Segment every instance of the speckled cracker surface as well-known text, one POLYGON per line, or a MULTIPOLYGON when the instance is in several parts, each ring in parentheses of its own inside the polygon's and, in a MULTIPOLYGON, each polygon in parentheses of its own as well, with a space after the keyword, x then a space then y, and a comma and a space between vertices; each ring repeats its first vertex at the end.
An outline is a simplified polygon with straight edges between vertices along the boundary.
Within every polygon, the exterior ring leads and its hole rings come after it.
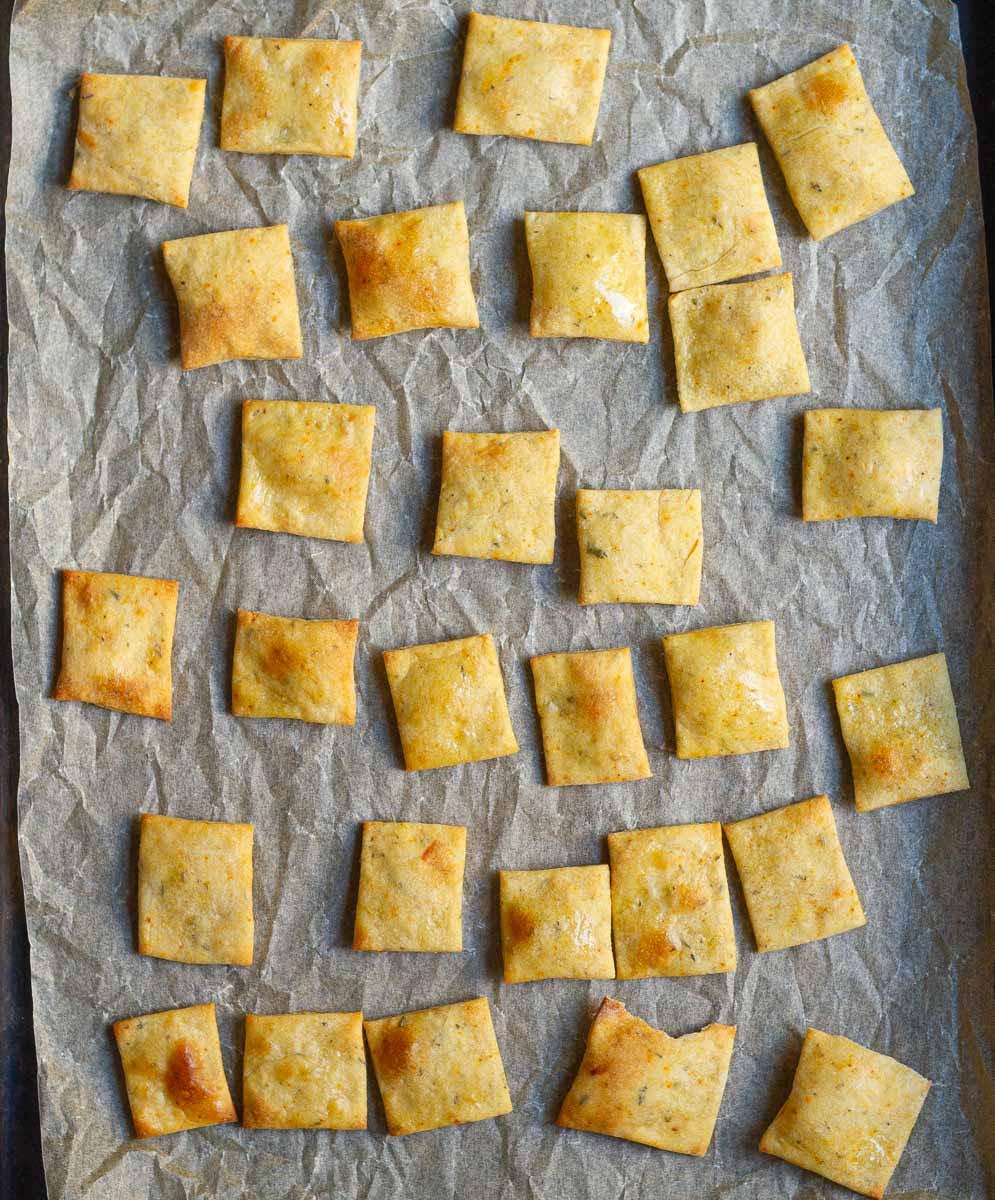
POLYGON ((382 951, 458 952, 462 950, 462 895, 466 847, 466 827, 423 823, 366 821, 363 825, 360 876, 353 941, 353 950, 382 951))
POLYGON ((384 1107, 389 1134, 401 1135, 492 1118, 512 1111, 512 1104, 486 998, 477 999, 363 1022, 384 1107))
POLYGON ((899 1062, 842 1037, 808 1029, 790 1095, 762 1137, 760 1150, 877 1200, 882 1197, 910 1137, 931 1084, 912 1069, 899 1062))
POLYGON ((117 574, 67 570, 62 573, 62 650, 60 670, 53 693, 55 700, 76 700, 127 713, 169 720, 172 714, 172 685, 171 658, 179 585, 176 581, 117 574))
POLYGON ((806 943, 861 927, 867 921, 841 848, 830 801, 822 795, 724 826, 737 867, 758 949, 761 953, 806 943))
POLYGON ((964 790, 969 786, 958 721, 945 655, 940 653, 846 676, 832 681, 840 724, 852 767, 856 807, 863 812, 912 800, 964 790))
POLYGON ((675 1039, 629 1013, 621 1002, 606 997, 591 1026, 583 1060, 557 1117, 557 1125, 621 1138, 680 1154, 704 1156, 711 1141, 726 1083, 736 1030, 734 1026, 713 1024, 675 1039))
POLYGON ((868 97, 860 71, 849 45, 844 44, 817 60, 749 93, 754 112, 779 162, 795 206, 813 238, 820 239, 860 221, 913 194, 914 189, 868 97))
POLYGON ((187 963, 221 963, 247 966, 253 962, 254 919, 253 914, 253 825, 215 821, 189 820, 145 813, 141 816, 138 875, 138 947, 140 954, 187 963))
POLYGON ((206 80, 123 74, 85 74, 80 77, 79 108, 73 165, 67 187, 75 189, 135 196, 186 208, 188 200, 204 109, 206 80))
POLYGON ((224 1071, 214 1005, 210 1003, 122 1020, 114 1024, 113 1029, 120 1056, 136 1136, 143 1138, 231 1122, 237 1119, 224 1071))
POLYGON ((303 1012, 277 1015, 246 1014, 243 1071, 243 1125, 256 1129, 318 1129, 361 1130, 367 1127, 367 1083, 361 1012, 303 1012))
POLYGON ((590 145, 595 131, 612 33, 607 29, 576 27, 529 20, 518 20, 470 12, 454 125, 455 131, 468 134, 496 134, 554 142, 590 145))

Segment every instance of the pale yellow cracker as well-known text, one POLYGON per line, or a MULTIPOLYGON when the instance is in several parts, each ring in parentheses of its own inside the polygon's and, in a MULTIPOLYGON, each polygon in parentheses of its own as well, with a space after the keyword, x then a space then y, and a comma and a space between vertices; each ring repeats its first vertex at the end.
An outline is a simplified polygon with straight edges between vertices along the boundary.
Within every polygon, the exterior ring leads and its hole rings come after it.
POLYGON ((685 413, 726 405, 791 396, 810 392, 810 381, 796 321, 792 275, 786 272, 751 281, 691 289, 670 295, 669 307, 674 343, 679 403, 685 413))
POLYGON ((724 826, 740 878, 758 950, 762 953, 806 943, 858 928, 867 922, 841 848, 830 801, 823 795, 724 826))
POLYGON ((833 686, 841 728, 852 766, 856 807, 862 811, 967 789, 969 782, 957 716, 945 655, 940 653, 834 679, 833 686))
POLYGON ((759 1150, 817 1174, 865 1196, 881 1199, 905 1148, 932 1083, 898 1061, 839 1036, 808 1029, 790 1095, 762 1137, 759 1150))
POLYGON ((531 662, 546 765, 547 782, 553 786, 623 782, 652 776, 640 729, 630 651, 627 647, 606 650, 547 654, 531 658, 531 662))
POLYGON ((213 821, 188 820, 144 813, 141 818, 138 877, 138 949, 140 954, 187 963, 221 963, 249 966, 253 960, 253 825, 213 821))
POLYGON ((802 490, 803 520, 816 521, 861 517, 886 517, 937 521, 943 449, 942 415, 939 409, 915 410, 819 409, 805 412, 802 490))
POLYGON ((227 36, 224 41, 225 75, 220 138, 222 150, 261 154, 309 154, 352 158, 356 142, 357 106, 362 43, 357 41, 227 36))
POLYGON ((366 822, 363 827, 359 885, 353 941, 354 950, 382 951, 457 952, 462 950, 462 894, 466 847, 466 828, 462 826, 401 822, 366 822))
POLYGON ((663 645, 673 705, 678 757, 686 758, 742 754, 788 747, 789 737, 785 700, 778 672, 774 621, 757 621, 710 628, 663 637, 663 645))
POLYGON ((793 200, 811 236, 818 240, 864 219, 913 194, 914 189, 868 97, 860 71, 849 46, 844 44, 816 61, 749 93, 754 112, 779 162, 793 200))
POLYGON ((135 1134, 143 1138, 236 1121, 237 1117, 224 1073, 214 1003, 147 1014, 115 1023, 113 1030, 120 1055, 135 1134))
POLYGON ((275 225, 194 236, 162 243, 165 265, 176 295, 179 312, 181 361, 183 369, 193 369, 237 359, 289 359, 302 357, 302 345, 293 262, 287 225, 275 225))
POLYGON ((722 282, 780 267, 782 261, 762 179, 756 144, 751 142, 672 160, 637 171, 653 235, 666 273, 671 292, 722 282))
POLYGON ((361 1012, 300 1012, 275 1015, 246 1014, 243 1071, 243 1125, 249 1128, 361 1130, 367 1128, 367 1083, 361 1012))
POLYGON ((672 1037, 630 1014, 621 1002, 606 997, 591 1026, 583 1060, 557 1117, 557 1125, 621 1138, 676 1153, 703 1157, 711 1141, 726 1083, 736 1031, 735 1026, 714 1024, 680 1037, 672 1037))
POLYGON ((176 581, 117 574, 67 570, 62 573, 62 650, 60 672, 52 695, 55 700, 76 700, 119 711, 170 720, 172 713, 171 658, 179 585, 176 581))
POLYGON ((546 22, 510 19, 470 12, 454 126, 455 131, 470 134, 495 134, 553 142, 590 145, 598 115, 611 38, 611 30, 560 25, 546 22))
POLYGON ((512 1104, 486 998, 477 999, 363 1022, 385 1111, 389 1134, 398 1135, 488 1119, 511 1112, 512 1104))
POLYGON ((701 495, 698 489, 621 491, 579 489, 575 497, 580 561, 579 603, 584 604, 613 603, 650 603, 676 605, 696 605, 699 599, 703 551, 701 495))
POLYGON ((554 978, 585 979, 607 979, 616 977, 612 949, 610 873, 607 864, 542 870, 500 871, 500 917, 505 983, 512 983, 554 978))
POLYGON ((458 433, 444 430, 442 477, 433 553, 528 563, 551 563, 554 555, 556 482, 559 466, 559 434, 558 430, 512 433, 458 433))
POLYGON ((361 219, 335 221, 335 230, 347 266, 352 338, 359 340, 433 327, 478 328, 479 320, 470 276, 469 238, 464 205, 462 201, 361 219))
POLYGON ((583 337, 646 343, 649 338, 645 266, 646 218, 635 214, 592 212, 525 212, 525 232, 533 283, 530 328, 531 337, 583 337))
POLYGON ((735 937, 723 854, 721 826, 716 822, 624 831, 607 835, 611 871, 612 917, 618 979, 627 979, 654 976, 688 976, 735 971, 737 959, 735 937))
POLYGON ((510 720, 501 669, 492 636, 479 635, 451 641, 413 646, 384 652, 384 659, 407 770, 421 770, 506 756, 519 751, 510 720))
POLYGON ((135 196, 187 208, 204 108, 206 80, 119 74, 83 74, 80 79, 78 120, 73 165, 68 188, 135 196))

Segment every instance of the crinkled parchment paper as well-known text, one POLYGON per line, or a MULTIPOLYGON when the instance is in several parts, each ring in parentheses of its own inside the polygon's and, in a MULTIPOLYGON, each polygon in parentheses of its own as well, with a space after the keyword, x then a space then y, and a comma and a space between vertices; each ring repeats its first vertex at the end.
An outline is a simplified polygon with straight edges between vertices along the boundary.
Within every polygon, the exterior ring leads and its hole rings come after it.
POLYGON ((456 135, 450 129, 467 4, 427 0, 307 3, 26 0, 11 38, 14 133, 9 209, 10 423, 14 651, 21 722, 20 847, 30 933, 45 1156, 52 1198, 310 1197, 813 1198, 843 1193, 755 1150, 760 1133, 785 1096, 806 1024, 846 1035, 906 1062, 936 1082, 893 1185, 894 1194, 981 1200, 995 1157, 990 920, 993 439, 985 276, 975 142, 953 7, 944 0, 636 0, 491 1, 489 10, 612 27, 613 41, 596 142, 588 148, 456 135), (644 164, 756 137, 813 378, 813 395, 683 416, 678 412, 659 258, 649 249, 651 344, 529 340, 523 209, 642 210, 633 171, 644 164), (842 842, 869 916, 865 930, 759 958, 734 884, 741 965, 735 975, 639 982, 500 984, 495 870, 600 862, 609 830, 744 816, 823 791, 832 794, 842 842), (374 1016, 483 994, 490 999, 515 1105, 514 1115, 477 1125, 388 1140, 374 1084, 368 1133, 257 1132, 227 1127, 134 1142, 108 1023, 125 1016, 214 998, 236 1098, 244 1011, 360 1008, 374 1016), (853 43, 870 91, 917 188, 917 197, 820 245, 807 239, 745 103, 746 91, 846 41, 853 43), (714 1145, 702 1161, 553 1127, 551 1122, 577 1064, 592 1008, 608 992, 671 1033, 732 1021, 740 1031, 714 1145), (233 528, 240 403, 250 396, 375 403, 377 428, 365 545, 342 545, 233 528), (136 816, 143 811, 256 823, 256 965, 249 969, 183 966, 134 953, 136 816), (974 791, 858 816, 829 694, 830 677, 943 648, 949 657, 974 791), (180 374, 175 308, 158 247, 165 238, 284 221, 291 227, 306 349, 301 362, 240 363, 180 374), (358 151, 354 161, 225 155, 216 148, 221 82, 220 40, 227 32, 360 38, 364 42, 358 151), (181 580, 172 725, 53 701, 60 567, 147 573, 181 580), (331 237, 332 219, 464 198, 482 327, 349 343, 343 265, 331 237), (943 406, 946 444, 939 524, 875 521, 804 525, 799 518, 801 412, 815 405, 943 406), (209 101, 189 210, 64 190, 74 137, 74 82, 81 69, 208 76, 209 101), (559 426, 563 443, 556 563, 544 568, 430 556, 442 430, 525 430, 559 426), (676 760, 659 637, 668 631, 773 617, 792 728, 790 751, 695 762, 676 760), (579 606, 572 503, 575 487, 701 487, 707 545, 700 607, 579 606), (514 759, 405 775, 380 657, 384 648, 477 632, 496 636, 521 753, 514 759), (358 955, 349 949, 362 818, 464 822, 469 828, 463 955, 358 955), (621 786, 545 788, 527 658, 540 651, 632 645, 653 779, 621 786), (359 718, 354 730, 235 719, 228 712, 233 613, 238 605, 289 615, 360 617, 359 718))

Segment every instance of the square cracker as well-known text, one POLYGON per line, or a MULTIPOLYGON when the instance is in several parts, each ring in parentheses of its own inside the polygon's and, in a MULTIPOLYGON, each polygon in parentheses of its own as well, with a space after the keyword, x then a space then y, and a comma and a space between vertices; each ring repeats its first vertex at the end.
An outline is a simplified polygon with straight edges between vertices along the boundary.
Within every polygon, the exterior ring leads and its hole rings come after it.
POLYGON ((664 976, 676 977, 729 972, 736 970, 736 944, 725 867, 720 823, 714 822, 616 832, 607 836, 611 871, 612 915, 618 979, 664 976))
POLYGON ((964 790, 970 786, 962 746, 958 720, 945 655, 940 653, 842 677, 832 681, 842 733, 852 767, 857 810, 868 811, 897 803, 964 790))
POLYGON ((204 108, 206 81, 202 79, 170 78, 160 76, 84 74, 80 78, 78 119, 73 166, 67 186, 74 189, 135 196, 187 208, 204 108))
POLYGON ((481 135, 494 134, 553 142, 590 145, 598 115, 611 38, 610 30, 504 18, 470 12, 454 125, 456 132, 481 135))
POLYGON ((505 983, 513 983, 552 978, 585 979, 608 979, 616 977, 612 949, 610 876, 607 864, 540 870, 500 871, 500 917, 505 983))
POLYGON ((358 620, 316 620, 284 617, 238 609, 232 676, 232 713, 239 717, 289 718, 320 724, 354 725, 356 714, 354 660, 358 629, 358 620))
POLYGON ((138 949, 140 954, 186 963, 215 963, 250 965, 253 960, 253 825, 213 821, 189 820, 149 814, 141 815, 138 878, 138 949))
POLYGON ((375 407, 311 402, 249 400, 243 403, 241 476, 235 524, 240 526, 355 543, 363 541, 364 518, 372 456, 375 407))
POLYGON ((677 757, 684 758, 735 755, 789 747, 789 733, 785 701, 777 666, 774 621, 757 621, 709 628, 663 637, 663 645, 671 692, 676 731, 677 757))
POLYGON ((275 1015, 246 1014, 243 1074, 243 1125, 249 1128, 285 1129, 306 1128, 358 1130, 367 1128, 367 1083, 361 1012, 301 1012, 275 1015))
POLYGON ((804 421, 802 505, 804 521, 817 521, 859 517, 886 517, 937 521, 943 449, 942 415, 939 409, 921 410, 818 409, 806 411, 804 421))
POLYGON ((579 602, 583 605, 603 603, 650 603, 676 605, 696 605, 699 600, 703 550, 701 495, 698 489, 621 491, 579 489, 575 497, 580 558, 579 602))
POLYGON ((914 189, 875 112, 850 47, 845 44, 816 61, 749 93, 754 112, 779 162, 794 203, 811 236, 818 240, 868 217, 914 193, 914 189))
POLYGON ((492 637, 488 634, 438 643, 418 645, 384 652, 384 660, 407 770, 422 770, 490 759, 517 753, 518 746, 510 721, 500 665, 492 637))
POLYGON ((176 294, 179 312, 181 363, 184 371, 238 359, 278 359, 302 357, 302 345, 293 262, 287 225, 278 225, 199 235, 162 243, 165 265, 176 294))
POLYGON ((60 672, 52 695, 55 700, 76 700, 123 712, 169 720, 172 712, 171 658, 179 585, 177 581, 118 574, 68 570, 62 572, 62 650, 60 672))
POLYGON ((649 341, 645 262, 646 218, 637 214, 593 212, 526 212, 524 220, 533 284, 529 334, 534 338, 581 337, 644 343, 649 341))
POLYGON ((135 1134, 142 1138, 237 1121, 223 1065, 214 1004, 210 1003, 149 1014, 116 1022, 113 1029, 122 1064, 135 1134))
POLYGON ((591 1024, 583 1059, 557 1118, 558 1126, 603 1134, 686 1155, 702 1156, 708 1151, 725 1088, 736 1031, 735 1026, 712 1024, 695 1032, 674 1038, 629 1013, 622 1002, 606 997, 591 1024))
POLYGON ((376 951, 458 952, 462 950, 462 895, 466 846, 466 827, 423 823, 364 821, 363 826, 359 887, 353 941, 353 950, 376 951))
POLYGON ((669 307, 675 350, 675 361, 680 407, 686 413, 725 405, 791 396, 810 392, 810 381, 795 314, 792 274, 784 273, 746 282, 691 289, 670 295, 669 307))
POLYGON ((764 189, 756 144, 751 142, 684 157, 641 169, 637 171, 651 228, 672 292, 714 284, 780 267, 782 262, 774 225, 764 189))
POLYGON ((401 1135, 492 1118, 513 1110, 487 1000, 480 998, 363 1022, 385 1110, 389 1134, 401 1135))
POLYGON ((830 801, 825 794, 724 826, 740 877, 759 953, 803 944, 861 927, 867 922, 841 848, 830 801))
POLYGON ((345 261, 348 278, 352 339, 360 340, 434 327, 479 328, 479 319, 471 282, 468 229, 463 201, 360 219, 335 221, 335 230, 345 261))
POLYGON ((629 647, 597 651, 554 653, 533 657, 531 662, 546 765, 547 782, 552 786, 623 782, 652 776, 643 742, 629 647))
POLYGON ((442 476, 433 555, 455 555, 527 563, 551 563, 554 555, 556 481, 559 467, 560 443, 558 430, 509 433, 458 433, 444 430, 442 476))
POLYGON ((762 1137, 760 1150, 876 1200, 881 1198, 905 1148, 932 1083, 902 1063, 846 1039, 810 1028, 806 1034, 790 1095, 762 1137))
POLYGON ((357 106, 362 43, 357 41, 227 36, 224 41, 225 75, 219 146, 224 150, 260 154, 309 154, 352 158, 356 142, 357 106))

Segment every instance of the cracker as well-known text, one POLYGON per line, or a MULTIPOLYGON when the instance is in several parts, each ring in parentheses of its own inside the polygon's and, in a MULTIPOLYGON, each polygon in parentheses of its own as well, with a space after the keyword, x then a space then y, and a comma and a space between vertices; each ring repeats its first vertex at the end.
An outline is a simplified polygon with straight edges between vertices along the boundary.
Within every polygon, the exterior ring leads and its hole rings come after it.
POLYGON ((116 1022, 113 1029, 122 1064, 130 1108, 136 1135, 143 1138, 232 1122, 237 1118, 224 1072, 214 1004, 210 1003, 149 1014, 116 1022))
POLYGON ((552 978, 585 979, 608 979, 616 977, 612 949, 610 873, 607 864, 542 870, 500 871, 500 917, 505 983, 513 983, 552 978))
POLYGON ((749 93, 754 112, 778 160, 792 198, 811 236, 818 240, 882 211, 915 191, 866 93, 862 76, 849 46, 844 44, 818 60, 749 93))
POLYGON ((470 12, 454 125, 456 132, 481 135, 494 134, 553 142, 589 145, 593 138, 599 109, 611 38, 609 29, 576 27, 528 20, 517 20, 470 12))
POLYGON ((433 553, 526 563, 549 563, 553 561, 555 538, 554 516, 560 440, 558 430, 501 434, 444 432, 442 477, 433 553))
POLYGON ((140 954, 186 963, 217 963, 249 966, 253 960, 253 825, 213 821, 189 820, 149 814, 141 815, 138 878, 138 949, 140 954))
POLYGON ((407 770, 421 770, 491 759, 517 753, 518 746, 510 721, 499 660, 492 637, 488 634, 438 643, 418 645, 384 652, 384 660, 407 770))
POLYGON ((945 655, 940 653, 842 677, 832 681, 841 728, 852 767, 857 810, 868 811, 890 805, 963 790, 970 787, 945 655))
POLYGON ((686 413, 725 405, 791 396, 810 392, 810 381, 795 314, 792 274, 784 273, 751 281, 685 290, 670 296, 669 307, 675 350, 675 361, 680 407, 686 413))
POLYGON ((762 953, 807 943, 864 926, 867 921, 841 848, 829 797, 823 795, 723 826, 737 866, 758 950, 762 953))
POLYGON ((675 159, 637 171, 650 224, 671 292, 722 282, 780 267, 782 262, 774 225, 764 189, 756 144, 751 142, 675 159))
POLYGON ((238 717, 290 718, 320 724, 354 725, 356 714, 354 660, 358 629, 357 620, 317 620, 278 617, 270 614, 238 609, 232 676, 232 713, 238 717))
POLYGON ((179 312, 181 363, 184 371, 238 359, 289 359, 302 357, 302 345, 293 262, 287 225, 278 225, 199 235, 162 243, 165 265, 176 294, 179 312))
POLYGON ((359 887, 353 941, 353 950, 384 951, 455 952, 462 951, 462 894, 466 847, 466 827, 423 823, 366 821, 363 826, 359 887))
POLYGON ((356 142, 357 106, 362 43, 357 41, 227 36, 224 41, 225 75, 220 142, 222 150, 259 154, 308 154, 352 158, 356 142))
POLYGON ((629 1013, 622 1002, 606 997, 591 1024, 583 1060, 556 1119, 559 1126, 603 1134, 686 1155, 704 1156, 711 1141, 726 1083, 736 1031, 735 1026, 712 1024, 696 1032, 673 1038, 629 1013))
POLYGON ((552 786, 623 782, 652 776, 643 743, 629 648, 609 650, 546 654, 531 658, 531 662, 546 765, 547 782, 552 786))
POLYGON ((525 212, 525 232, 533 282, 530 328, 532 338, 583 337, 646 343, 649 339, 645 263, 646 218, 636 214, 593 212, 525 212))
POLYGON ((433 327, 479 328, 479 320, 470 276, 469 238, 464 205, 461 201, 361 219, 335 221, 335 230, 346 264, 349 288, 352 339, 360 340, 433 327))
POLYGON ((62 572, 62 648, 60 672, 52 695, 55 700, 76 700, 127 713, 170 720, 172 713, 172 687, 171 658, 179 585, 177 581, 118 574, 68 570, 62 572))
POLYGON ((284 1129, 308 1128, 358 1130, 367 1128, 367 1083, 361 1012, 303 1012, 274 1015, 246 1014, 243 1074, 243 1125, 249 1128, 284 1129))
POLYGON ((375 410, 372 406, 288 401, 249 401, 243 402, 241 476, 235 524, 239 526, 354 543, 363 542, 363 526, 372 456, 375 410))
POLYGON ((477 999, 363 1022, 383 1102, 389 1134, 400 1135, 487 1119, 512 1112, 512 1104, 486 998, 477 999))
POLYGON ((663 637, 663 645, 670 684, 676 731, 677 757, 688 758, 742 754, 789 747, 789 733, 785 701, 777 666, 774 621, 758 621, 709 628, 663 637))
POLYGON ((676 605, 696 605, 699 600, 703 550, 701 495, 698 489, 621 491, 579 489, 575 498, 580 558, 579 602, 584 605, 603 603, 650 603, 676 605))
POLYGON ((83 74, 80 79, 78 120, 73 165, 67 186, 71 189, 135 196, 186 208, 203 117, 206 80, 118 74, 83 74))
POLYGON ((860 517, 885 517, 937 521, 943 449, 942 415, 939 409, 919 410, 816 409, 805 412, 804 429, 802 508, 806 522, 860 517))
POLYGON ((902 1063, 846 1039, 810 1028, 806 1034, 790 1095, 762 1137, 759 1150, 817 1174, 864 1196, 881 1198, 905 1148, 932 1083, 902 1063))

